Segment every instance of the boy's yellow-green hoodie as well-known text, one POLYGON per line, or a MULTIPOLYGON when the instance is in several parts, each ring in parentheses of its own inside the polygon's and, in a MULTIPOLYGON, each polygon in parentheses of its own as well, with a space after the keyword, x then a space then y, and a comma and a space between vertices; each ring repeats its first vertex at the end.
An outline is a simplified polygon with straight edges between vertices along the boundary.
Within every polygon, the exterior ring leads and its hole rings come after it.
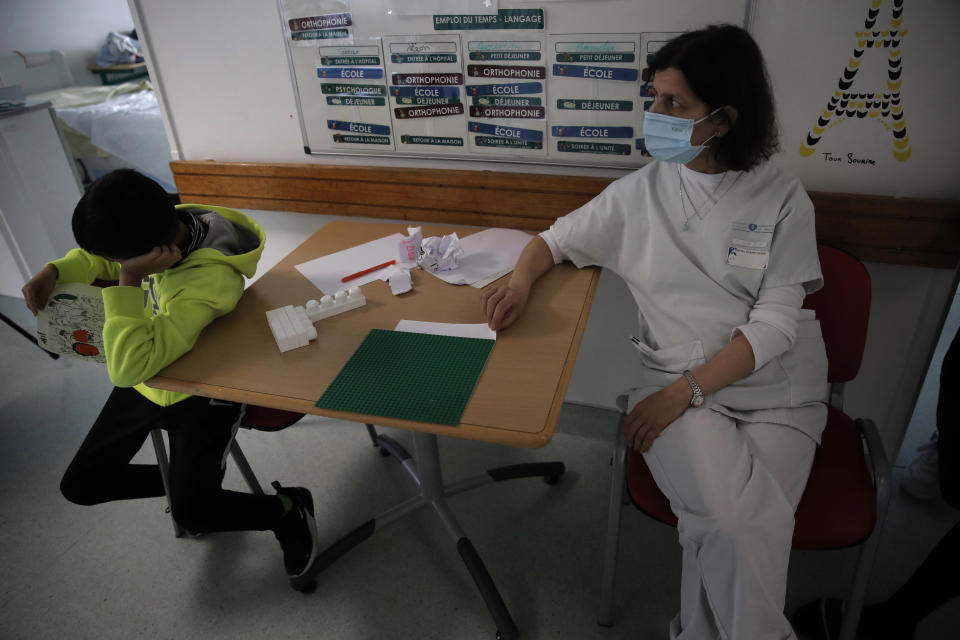
MULTIPOLYGON (((192 348, 200 333, 212 320, 231 311, 244 291, 244 276, 253 277, 264 247, 265 235, 261 227, 245 214, 226 208, 202 205, 179 205, 177 209, 201 210, 214 213, 255 236, 256 247, 235 255, 227 255, 215 248, 202 247, 191 252, 178 264, 145 280, 142 288, 115 286, 104 289, 105 324, 102 332, 108 373, 113 384, 119 387, 133 387, 155 404, 166 407, 190 396, 186 394, 150 388, 143 383, 192 348)), ((76 248, 58 260, 51 262, 59 271, 58 282, 80 282, 89 284, 98 279, 118 280, 121 265, 76 248)))

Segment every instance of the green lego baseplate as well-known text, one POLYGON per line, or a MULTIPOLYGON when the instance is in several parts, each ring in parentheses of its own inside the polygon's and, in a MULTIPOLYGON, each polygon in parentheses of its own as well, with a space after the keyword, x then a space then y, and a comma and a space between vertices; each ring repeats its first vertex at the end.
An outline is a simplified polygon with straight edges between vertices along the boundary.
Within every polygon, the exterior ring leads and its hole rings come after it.
POLYGON ((490 339, 468 338, 372 329, 317 402, 315 407, 335 410, 449 425, 458 425, 495 342, 490 339))

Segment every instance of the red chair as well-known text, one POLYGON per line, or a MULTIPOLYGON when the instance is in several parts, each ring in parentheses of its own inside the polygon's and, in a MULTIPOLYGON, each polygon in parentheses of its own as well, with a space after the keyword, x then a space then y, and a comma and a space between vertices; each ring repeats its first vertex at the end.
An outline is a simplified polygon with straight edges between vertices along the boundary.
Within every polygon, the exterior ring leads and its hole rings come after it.
MULTIPOLYGON (((821 290, 806 297, 803 307, 815 310, 820 323, 828 357, 828 380, 830 387, 827 424, 815 456, 809 479, 795 515, 794 549, 833 549, 862 545, 846 604, 839 640, 853 640, 890 495, 890 465, 875 424, 869 419, 852 419, 843 412, 843 386, 858 374, 865 346, 871 294, 869 273, 857 259, 839 250, 819 245, 818 250, 825 283, 821 290)), ((625 502, 624 490, 641 512, 674 527, 677 521, 666 497, 659 490, 641 454, 628 449, 619 427, 616 434, 598 621, 603 626, 612 626, 616 564, 622 506, 625 502)), ((626 395, 617 399, 621 412, 626 412, 626 395)))

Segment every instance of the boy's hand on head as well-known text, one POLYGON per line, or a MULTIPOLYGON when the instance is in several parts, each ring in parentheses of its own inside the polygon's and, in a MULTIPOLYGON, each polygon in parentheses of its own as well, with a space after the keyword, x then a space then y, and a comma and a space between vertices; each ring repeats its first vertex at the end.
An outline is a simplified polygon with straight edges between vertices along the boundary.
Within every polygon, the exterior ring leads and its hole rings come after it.
POLYGON ((180 249, 174 244, 152 248, 150 252, 118 261, 121 266, 119 282, 120 286, 139 286, 142 279, 149 275, 162 272, 180 261, 182 257, 180 249))
POLYGON ((44 308, 52 292, 56 285, 59 272, 55 266, 48 264, 29 280, 22 289, 22 291, 27 308, 36 316, 40 310, 44 308))

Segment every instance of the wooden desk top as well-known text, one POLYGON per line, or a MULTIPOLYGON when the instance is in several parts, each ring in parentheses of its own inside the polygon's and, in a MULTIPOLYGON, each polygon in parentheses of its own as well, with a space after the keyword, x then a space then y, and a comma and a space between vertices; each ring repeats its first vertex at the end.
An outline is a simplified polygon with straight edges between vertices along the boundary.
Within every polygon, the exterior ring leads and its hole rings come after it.
MULTIPOLYGON (((319 337, 306 347, 280 353, 270 332, 264 312, 289 304, 301 306, 322 294, 295 269, 295 265, 393 233, 406 234, 406 224, 333 221, 322 228, 246 290, 236 309, 205 328, 193 350, 148 381, 150 386, 257 405, 511 445, 536 447, 545 445, 552 438, 599 277, 598 269, 579 270, 567 263, 555 267, 536 283, 523 316, 500 335, 458 427, 319 409, 313 406, 372 328, 393 329, 400 319, 458 323, 483 323, 479 288, 449 285, 422 270, 412 270, 414 291, 393 297, 386 282, 376 281, 362 286, 367 306, 316 322, 319 337)), ((457 232, 462 238, 483 229, 424 225, 424 237, 457 232)))

